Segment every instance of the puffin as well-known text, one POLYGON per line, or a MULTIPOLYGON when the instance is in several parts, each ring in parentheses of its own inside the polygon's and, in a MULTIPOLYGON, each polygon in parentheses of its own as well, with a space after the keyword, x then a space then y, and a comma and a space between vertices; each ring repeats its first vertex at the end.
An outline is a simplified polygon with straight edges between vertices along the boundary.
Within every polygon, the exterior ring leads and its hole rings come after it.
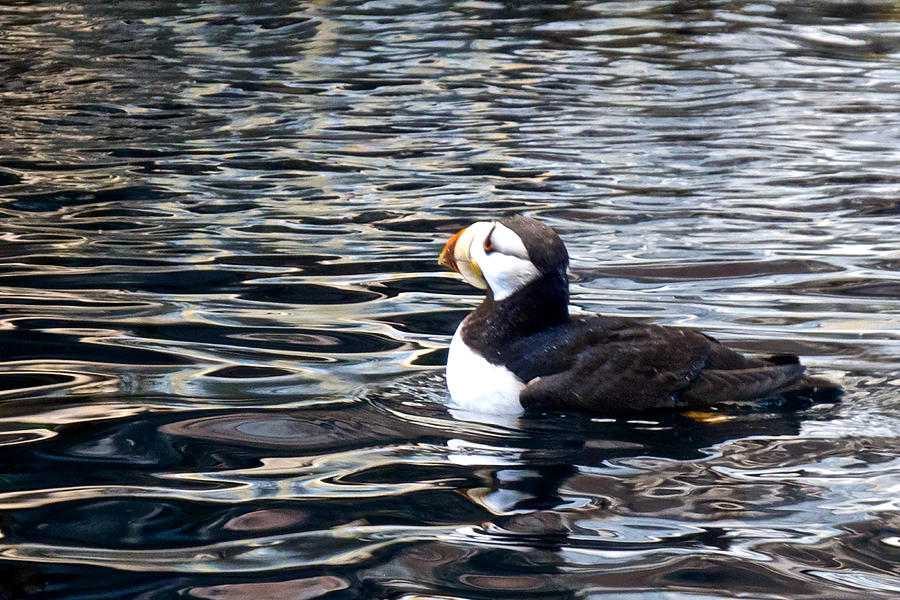
POLYGON ((701 409, 717 404, 769 399, 804 384, 804 368, 796 355, 746 356, 697 329, 659 325, 627 317, 569 313, 568 251, 555 230, 533 218, 518 215, 496 220, 475 222, 449 238, 437 261, 460 275, 469 284, 486 292, 483 302, 460 323, 450 343, 446 369, 446 381, 453 406, 473 412, 509 415, 532 411, 563 411, 605 415, 659 409, 701 409))

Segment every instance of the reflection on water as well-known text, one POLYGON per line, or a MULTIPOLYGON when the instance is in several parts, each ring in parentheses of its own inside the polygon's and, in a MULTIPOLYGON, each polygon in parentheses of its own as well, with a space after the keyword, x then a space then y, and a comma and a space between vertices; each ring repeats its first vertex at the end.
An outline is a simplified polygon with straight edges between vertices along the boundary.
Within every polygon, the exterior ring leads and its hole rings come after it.
POLYGON ((900 592, 900 464, 896 385, 900 351, 899 117, 900 13, 893 2, 327 2, 57 3, 23 0, 0 7, 0 441, 0 598, 662 598, 892 598, 900 592), (445 237, 474 219, 525 211, 560 229, 572 254, 573 301, 579 308, 705 328, 745 351, 799 352, 816 372, 839 381, 848 392, 839 405, 725 407, 710 420, 666 413, 616 420, 550 414, 484 422, 446 407, 441 371, 449 335, 478 296, 434 263, 445 237))

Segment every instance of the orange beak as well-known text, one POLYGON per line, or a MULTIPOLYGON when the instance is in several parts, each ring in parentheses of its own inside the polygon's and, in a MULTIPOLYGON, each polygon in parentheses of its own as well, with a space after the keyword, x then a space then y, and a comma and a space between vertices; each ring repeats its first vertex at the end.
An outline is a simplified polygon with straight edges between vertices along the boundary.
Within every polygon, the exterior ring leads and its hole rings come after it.
POLYGON ((451 237, 447 242, 439 256, 438 263, 460 274, 460 271, 455 256, 455 247, 458 240, 466 229, 464 228, 451 237))

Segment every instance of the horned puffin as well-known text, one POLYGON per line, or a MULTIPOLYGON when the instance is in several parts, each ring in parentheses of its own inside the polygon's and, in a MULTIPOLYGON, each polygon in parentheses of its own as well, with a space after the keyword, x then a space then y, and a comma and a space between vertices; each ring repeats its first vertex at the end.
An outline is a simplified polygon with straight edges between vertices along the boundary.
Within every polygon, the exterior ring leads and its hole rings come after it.
POLYGON ((445 375, 453 406, 467 410, 495 414, 519 414, 526 410, 555 410, 607 414, 663 408, 697 408, 723 402, 752 400, 772 396, 801 382, 805 369, 794 354, 749 358, 695 329, 657 325, 619 316, 569 314, 568 253, 556 231, 533 218, 522 215, 471 224, 451 237, 440 254, 439 263, 458 273, 468 283, 486 292, 483 302, 462 321, 451 340, 445 375))

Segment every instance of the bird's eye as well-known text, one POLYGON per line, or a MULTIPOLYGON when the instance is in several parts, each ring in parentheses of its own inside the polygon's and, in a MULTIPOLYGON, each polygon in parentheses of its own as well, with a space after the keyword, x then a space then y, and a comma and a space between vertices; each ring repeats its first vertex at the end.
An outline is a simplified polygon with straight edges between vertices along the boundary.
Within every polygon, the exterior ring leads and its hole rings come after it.
POLYGON ((491 240, 490 236, 489 235, 485 240, 483 246, 484 252, 488 253, 492 252, 494 250, 494 246, 491 240))

